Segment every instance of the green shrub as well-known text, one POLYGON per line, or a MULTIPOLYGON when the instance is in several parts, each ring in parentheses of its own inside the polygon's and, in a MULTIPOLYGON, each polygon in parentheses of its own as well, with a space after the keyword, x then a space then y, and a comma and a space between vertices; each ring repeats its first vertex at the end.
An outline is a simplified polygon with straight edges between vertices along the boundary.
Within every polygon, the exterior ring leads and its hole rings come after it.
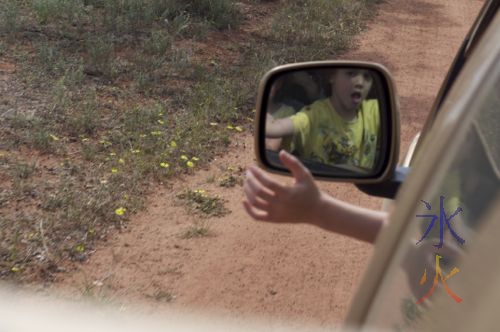
POLYGON ((84 136, 93 136, 96 132, 98 128, 99 124, 99 113, 97 108, 98 106, 95 100, 91 100, 89 99, 80 104, 76 111, 68 114, 67 117, 67 122, 69 126, 69 132, 73 137, 84 136))
POLYGON ((21 15, 21 10, 18 1, 2 1, 0 4, 0 33, 5 33, 9 35, 18 32, 23 24, 23 19, 21 15))
POLYGON ((33 5, 33 9, 38 19, 39 23, 43 25, 57 23, 58 20, 66 21, 66 23, 77 23, 84 13, 83 3, 79 0, 34 0, 33 5))
POLYGON ((277 13, 273 27, 272 37, 279 43, 280 54, 285 62, 296 61, 306 61, 332 58, 342 51, 346 50, 352 41, 353 36, 360 31, 364 20, 368 16, 369 10, 364 1, 338 0, 303 0, 295 2, 290 2, 281 10, 277 13))
POLYGON ((114 43, 112 39, 107 37, 90 37, 87 41, 86 46, 88 54, 87 65, 89 71, 97 75, 103 75, 108 78, 112 78, 116 76, 116 72, 117 70, 115 61, 115 56, 114 43))
POLYGON ((162 30, 154 30, 150 32, 150 36, 144 43, 144 50, 150 54, 158 56, 164 56, 171 47, 172 45, 172 40, 169 34, 162 30))
POLYGON ((187 13, 197 18, 208 21, 213 26, 218 29, 234 27, 238 24, 241 19, 241 15, 235 6, 234 1, 228 0, 168 0, 165 12, 164 12, 167 19, 174 19, 183 13, 187 13))

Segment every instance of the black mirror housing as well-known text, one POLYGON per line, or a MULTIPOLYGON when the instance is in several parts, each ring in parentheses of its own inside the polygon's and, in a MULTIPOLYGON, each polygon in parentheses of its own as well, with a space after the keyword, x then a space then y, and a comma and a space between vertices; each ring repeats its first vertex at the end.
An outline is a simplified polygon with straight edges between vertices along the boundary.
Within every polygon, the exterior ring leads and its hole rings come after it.
POLYGON ((376 63, 353 61, 321 61, 285 65, 274 68, 264 76, 260 83, 256 111, 255 150, 258 163, 263 168, 274 173, 289 174, 279 160, 278 152, 284 149, 297 156, 316 178, 334 181, 350 182, 364 184, 379 183, 391 177, 398 161, 399 149, 399 112, 395 88, 391 76, 384 67, 376 63))

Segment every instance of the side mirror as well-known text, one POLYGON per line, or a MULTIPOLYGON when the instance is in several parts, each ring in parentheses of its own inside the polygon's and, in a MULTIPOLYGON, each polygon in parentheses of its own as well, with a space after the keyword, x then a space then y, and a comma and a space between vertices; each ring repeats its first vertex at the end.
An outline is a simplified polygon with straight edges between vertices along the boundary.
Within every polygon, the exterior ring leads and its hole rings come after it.
POLYGON ((260 84, 257 102, 255 142, 257 159, 260 166, 272 172, 289 173, 279 161, 278 152, 283 149, 297 156, 315 177, 329 180, 360 183, 374 183, 381 182, 391 176, 398 161, 399 145, 399 120, 395 89, 390 75, 384 67, 375 63, 348 61, 323 61, 317 62, 299 63, 276 67, 265 75, 260 84))

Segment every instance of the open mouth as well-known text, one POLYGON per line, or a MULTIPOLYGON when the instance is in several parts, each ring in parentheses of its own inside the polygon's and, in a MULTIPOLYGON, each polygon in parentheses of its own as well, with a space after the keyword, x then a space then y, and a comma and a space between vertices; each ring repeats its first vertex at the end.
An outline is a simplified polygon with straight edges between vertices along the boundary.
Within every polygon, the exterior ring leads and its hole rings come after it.
POLYGON ((351 99, 353 102, 357 104, 361 102, 362 98, 362 96, 360 92, 353 92, 351 95, 351 99))

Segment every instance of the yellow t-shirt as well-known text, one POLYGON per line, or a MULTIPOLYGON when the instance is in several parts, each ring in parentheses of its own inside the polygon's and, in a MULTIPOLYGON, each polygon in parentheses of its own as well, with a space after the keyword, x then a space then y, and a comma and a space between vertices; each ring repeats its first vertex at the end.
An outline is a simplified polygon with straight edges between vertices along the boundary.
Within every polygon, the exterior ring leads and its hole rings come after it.
POLYGON ((325 98, 305 107, 298 113, 290 117, 294 126, 294 153, 302 157, 328 164, 341 164, 367 168, 372 168, 374 165, 379 137, 380 121, 379 109, 377 100, 364 100, 354 120, 347 121, 339 116, 331 104, 330 99, 325 98))

